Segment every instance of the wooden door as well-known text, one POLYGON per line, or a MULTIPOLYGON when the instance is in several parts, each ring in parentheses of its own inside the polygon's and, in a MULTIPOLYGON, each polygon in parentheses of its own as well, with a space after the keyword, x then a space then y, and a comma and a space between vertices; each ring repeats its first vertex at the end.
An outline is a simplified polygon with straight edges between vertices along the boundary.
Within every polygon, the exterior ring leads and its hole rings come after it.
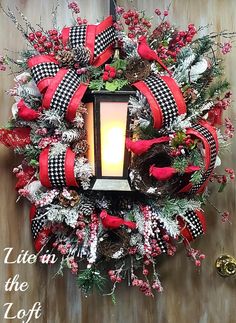
MULTIPOLYGON (((17 320, 3 320, 3 309, 4 303, 13 303, 12 315, 22 308, 29 310, 35 302, 41 302, 42 310, 42 316, 37 320, 31 322, 66 323, 119 323, 123 322, 134 323, 231 323, 236 322, 236 281, 232 278, 221 278, 215 271, 214 264, 217 257, 224 252, 236 256, 236 222, 234 217, 236 208, 235 201, 235 184, 228 187, 220 196, 214 192, 211 198, 213 204, 223 210, 228 208, 232 215, 232 224, 222 224, 213 207, 208 207, 207 213, 208 231, 203 238, 195 242, 193 246, 202 250, 207 256, 199 272, 185 256, 185 250, 180 248, 174 258, 160 259, 159 272, 165 291, 154 299, 144 297, 134 288, 128 288, 124 285, 117 293, 116 305, 112 305, 111 298, 95 294, 87 298, 81 295, 75 284, 75 279, 70 274, 52 279, 54 272, 53 268, 48 269, 39 264, 4 264, 4 248, 13 247, 13 256, 17 255, 23 250, 33 251, 32 247, 28 213, 28 205, 20 201, 15 205, 16 195, 14 188, 15 180, 11 172, 12 168, 18 163, 12 152, 1 146, 0 151, 0 166, 1 170, 0 191, 0 251, 1 255, 0 272, 0 278, 2 291, 0 295, 1 317, 1 322, 21 322, 17 320), (20 281, 28 281, 29 287, 26 291, 5 291, 4 285, 8 278, 19 274, 20 281)), ((170 12, 170 20, 184 29, 190 22, 198 26, 210 25, 211 30, 216 31, 225 30, 236 31, 236 8, 234 0, 173 0, 170 12)), ((35 0, 2 0, 1 3, 5 8, 8 4, 13 9, 17 5, 33 23, 38 23, 41 17, 46 29, 52 19, 50 14, 52 6, 57 1, 35 0)), ((14 52, 22 48, 22 38, 8 19, 0 11, 0 49, 8 48, 14 52)), ((90 21, 95 21, 108 13, 108 1, 102 0, 80 0, 81 10, 90 21)), ((0 113, 1 125, 7 122, 12 102, 4 91, 12 85, 12 76, 0 73, 0 113)), ((232 83, 232 89, 236 94, 236 48, 233 52, 226 57, 226 75, 232 83)), ((138 0, 131 2, 139 9, 146 9, 149 14, 157 7, 162 10, 168 6, 169 1, 160 0, 156 1, 147 1, 138 0)), ((236 142, 234 138, 232 152, 227 152, 221 158, 227 167, 236 167, 236 142)), ((59 13, 59 21, 61 25, 68 23, 70 18, 66 9, 67 1, 59 0, 60 4, 59 13)), ((228 112, 235 122, 236 115, 235 108, 228 112)), ((119 5, 129 6, 131 1, 124 1, 118 0, 119 5)))

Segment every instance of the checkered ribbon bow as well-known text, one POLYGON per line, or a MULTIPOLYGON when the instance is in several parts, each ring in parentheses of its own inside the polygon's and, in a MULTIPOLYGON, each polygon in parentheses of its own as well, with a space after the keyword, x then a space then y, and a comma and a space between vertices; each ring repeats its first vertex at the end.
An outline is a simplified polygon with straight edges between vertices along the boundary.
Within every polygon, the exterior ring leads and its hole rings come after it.
POLYGON ((76 187, 78 186, 75 176, 74 172, 75 160, 75 153, 69 148, 55 155, 51 154, 49 146, 41 152, 39 160, 39 164, 40 170, 39 175, 42 185, 49 188, 54 187, 61 188, 67 186, 67 187, 71 186, 76 187))
POLYGON ((202 142, 204 149, 204 171, 201 179, 199 183, 194 185, 191 183, 189 183, 183 187, 180 191, 180 193, 185 193, 189 192, 191 194, 199 194, 203 192, 211 176, 215 166, 218 149, 218 141, 216 132, 214 127, 210 125, 207 121, 201 120, 198 124, 194 124, 191 128, 187 129, 186 134, 188 135, 194 136, 202 142))
POLYGON ((136 82, 132 85, 135 87, 145 96, 150 106, 152 113, 154 125, 154 129, 155 128, 159 129, 163 127, 169 127, 176 119, 180 115, 186 113, 186 105, 180 89, 176 83, 174 79, 168 76, 163 76, 152 74, 145 79, 146 80, 136 82))
MULTIPOLYGON (((28 65, 31 71, 31 74, 39 89, 43 96, 42 104, 44 108, 59 111, 57 113, 71 122, 75 118, 77 109, 84 95, 87 88, 87 84, 81 83, 80 77, 74 69, 60 68, 57 60, 49 55, 41 55, 32 57, 28 61, 28 65)), ((62 30, 62 40, 65 46, 69 44, 71 48, 75 48, 78 46, 84 46, 90 50, 90 64, 94 66, 99 66, 106 62, 113 54, 113 45, 115 41, 115 34, 111 15, 98 25, 88 25, 68 27, 62 30)))
POLYGON ((206 220, 204 215, 202 211, 198 210, 189 210, 184 214, 184 218, 178 216, 178 221, 181 235, 184 239, 186 241, 190 242, 206 232, 206 220))
POLYGON ((36 205, 32 205, 30 209, 30 215, 31 227, 34 244, 34 245, 36 252, 39 252, 44 245, 46 244, 47 240, 51 237, 52 233, 51 227, 47 226, 47 218, 46 211, 47 213, 47 208, 42 209, 34 207, 36 205))

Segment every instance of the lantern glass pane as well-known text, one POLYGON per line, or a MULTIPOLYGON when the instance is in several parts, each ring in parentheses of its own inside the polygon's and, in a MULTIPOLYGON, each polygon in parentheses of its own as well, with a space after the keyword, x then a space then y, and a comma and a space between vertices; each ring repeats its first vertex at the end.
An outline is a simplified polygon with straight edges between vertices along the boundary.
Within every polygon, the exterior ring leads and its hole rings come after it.
POLYGON ((125 147, 126 129, 127 119, 127 112, 128 106, 127 102, 100 102, 100 121, 101 143, 101 160, 102 176, 111 176, 116 177, 123 176, 124 159, 125 147))
POLYGON ((95 174, 95 165, 94 146, 94 122, 93 103, 91 102, 86 105, 87 107, 87 114, 85 114, 85 122, 87 134, 87 140, 89 147, 87 155, 88 160, 92 168, 93 174, 95 174))

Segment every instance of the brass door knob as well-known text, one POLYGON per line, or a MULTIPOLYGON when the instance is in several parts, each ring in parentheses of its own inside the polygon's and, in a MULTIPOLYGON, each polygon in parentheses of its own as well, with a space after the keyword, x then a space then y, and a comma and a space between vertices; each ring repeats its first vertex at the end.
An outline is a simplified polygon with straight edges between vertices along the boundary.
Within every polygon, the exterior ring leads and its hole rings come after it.
POLYGON ((225 254, 218 257, 215 264, 217 272, 222 276, 225 277, 236 275, 236 259, 233 257, 229 255, 225 254))

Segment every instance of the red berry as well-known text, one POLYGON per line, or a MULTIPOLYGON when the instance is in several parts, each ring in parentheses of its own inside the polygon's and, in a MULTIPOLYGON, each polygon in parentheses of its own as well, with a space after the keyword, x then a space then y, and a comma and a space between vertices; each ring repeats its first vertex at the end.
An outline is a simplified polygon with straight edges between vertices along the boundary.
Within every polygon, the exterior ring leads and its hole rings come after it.
POLYGON ((109 80, 109 76, 108 73, 105 72, 102 77, 102 78, 104 81, 108 81, 109 80))
POLYGON ((41 37, 39 40, 38 38, 38 43, 41 44, 45 43, 44 42, 44 41, 41 37))
POLYGON ((191 36, 187 36, 189 37, 186 37, 186 41, 189 43, 192 41, 192 37, 191 36))
POLYGON ((161 15, 161 13, 160 9, 156 8, 158 9, 155 9, 155 13, 159 16, 161 15))
POLYGON ((46 50, 42 47, 39 47, 38 49, 39 53, 44 53, 45 51, 46 50))
POLYGON ((39 46, 38 44, 34 44, 34 48, 37 50, 39 46))
POLYGON ((34 33, 30 33, 28 36, 28 38, 31 42, 32 41, 36 38, 35 37, 34 33))
POLYGON ((115 275, 113 275, 109 277, 111 278, 109 279, 113 282, 116 282, 116 278, 117 279, 115 275))
POLYGON ((109 270, 108 273, 109 276, 111 276, 115 274, 114 270, 109 270))
POLYGON ((45 48, 49 49, 53 47, 53 46, 52 42, 45 42, 44 45, 45 48))
POLYGON ((230 174, 230 179, 233 179, 231 180, 235 179, 235 175, 233 173, 231 176, 230 174))
POLYGON ((163 236, 163 240, 165 241, 169 241, 170 239, 170 237, 166 234, 164 235, 163 236))
POLYGON ((59 49, 59 46, 55 45, 57 46, 54 46, 54 51, 56 51, 56 53, 59 49))
POLYGON ((146 276, 148 275, 149 271, 146 269, 143 270, 143 275, 146 276))
POLYGON ((128 27, 128 30, 132 31, 133 29, 134 31, 135 27, 131 25, 131 26, 128 27))
POLYGON ((123 16, 124 19, 127 19, 128 18, 128 14, 126 13, 124 13, 123 16))
POLYGON ((113 78, 115 78, 116 74, 116 72, 112 71, 110 73, 110 77, 113 78))
POLYGON ((60 39, 55 35, 52 35, 51 38, 51 39, 56 42, 60 39))
POLYGON ((145 259, 144 264, 148 266, 148 264, 149 266, 151 262, 150 261, 150 260, 146 260, 145 259))
POLYGON ((139 20, 138 19, 134 19, 133 24, 136 25, 138 24, 139 20))
POLYGON ((42 36, 42 32, 40 31, 36 31, 38 32, 35 32, 36 37, 39 38, 42 36))
POLYGON ((130 19, 126 19, 125 22, 126 25, 128 25, 132 22, 131 21, 130 19))
POLYGON ((128 37, 132 39, 136 36, 132 33, 128 33, 128 37))
POLYGON ((110 71, 111 69, 110 65, 106 64, 108 65, 105 65, 105 71, 110 71))
POLYGON ((200 260, 196 260, 195 263, 196 266, 199 267, 201 266, 201 264, 200 260))
POLYGON ((116 280, 116 282, 120 283, 122 280, 122 278, 121 277, 117 277, 116 280))

